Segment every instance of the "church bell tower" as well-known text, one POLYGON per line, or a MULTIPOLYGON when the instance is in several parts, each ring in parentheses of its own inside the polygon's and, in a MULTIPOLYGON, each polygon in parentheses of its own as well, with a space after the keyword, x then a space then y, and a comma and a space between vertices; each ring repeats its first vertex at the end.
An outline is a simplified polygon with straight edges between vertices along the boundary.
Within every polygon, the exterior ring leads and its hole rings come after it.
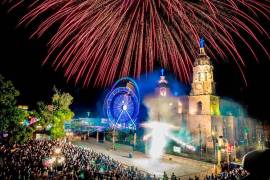
POLYGON ((206 55, 205 50, 205 45, 204 40, 202 37, 200 40, 200 49, 199 54, 197 58, 194 63, 193 72, 193 76, 192 89, 190 95, 214 95, 215 93, 215 83, 213 77, 213 67, 210 61, 210 60, 209 56, 206 55))
POLYGON ((193 77, 192 86, 189 98, 189 112, 192 114, 214 115, 218 115, 220 114, 219 105, 219 97, 215 95, 215 84, 213 74, 213 67, 210 61, 210 57, 206 55, 205 49, 205 45, 204 40, 202 37, 200 40, 200 49, 199 54, 197 58, 194 63, 193 72, 193 77))
POLYGON ((188 115, 187 126, 190 131, 195 144, 199 145, 203 144, 207 147, 213 148, 212 135, 212 131, 221 119, 220 116, 220 98, 217 96, 215 96, 215 84, 213 74, 213 67, 210 61, 210 57, 206 55, 205 49, 205 45, 204 40, 202 37, 200 40, 200 47, 198 55, 194 62, 193 71, 193 80, 192 82, 190 96, 188 96, 188 115))

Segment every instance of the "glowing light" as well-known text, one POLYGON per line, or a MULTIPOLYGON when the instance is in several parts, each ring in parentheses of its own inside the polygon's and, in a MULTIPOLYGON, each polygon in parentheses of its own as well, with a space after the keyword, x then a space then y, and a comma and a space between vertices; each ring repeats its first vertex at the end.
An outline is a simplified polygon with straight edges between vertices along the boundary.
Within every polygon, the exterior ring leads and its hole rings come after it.
POLYGON ((151 125, 153 126, 152 137, 150 153, 151 158, 156 159, 158 159, 165 153, 163 152, 167 142, 166 140, 166 136, 169 132, 169 129, 167 125, 165 124, 159 123, 155 123, 151 125))
POLYGON ((166 97, 167 96, 167 92, 166 88, 160 88, 160 94, 162 97, 166 97))
POLYGON ((152 122, 142 124, 143 127, 151 129, 151 131, 149 134, 145 135, 143 139, 147 141, 150 137, 151 139, 151 145, 149 153, 151 158, 154 159, 160 159, 164 153, 164 147, 165 149, 167 143, 167 139, 170 139, 190 150, 194 151, 196 150, 195 147, 184 142, 171 134, 172 129, 173 130, 177 130, 180 128, 179 127, 171 125, 171 124, 156 121, 152 122))
POLYGON ((182 104, 179 100, 178 103, 178 113, 182 113, 182 104))
POLYGON ((123 105, 123 110, 126 111, 128 107, 126 106, 128 105, 123 105))

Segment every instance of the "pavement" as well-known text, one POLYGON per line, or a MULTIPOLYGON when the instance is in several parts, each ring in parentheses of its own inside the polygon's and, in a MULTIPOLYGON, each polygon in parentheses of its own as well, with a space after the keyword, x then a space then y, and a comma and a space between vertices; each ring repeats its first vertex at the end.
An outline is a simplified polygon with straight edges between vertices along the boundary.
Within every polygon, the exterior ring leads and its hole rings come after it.
POLYGON ((172 171, 177 177, 181 177, 181 179, 186 179, 189 177, 193 177, 196 175, 202 177, 209 173, 213 172, 214 165, 209 163, 203 162, 182 157, 169 155, 164 155, 163 159, 157 160, 153 160, 148 156, 142 152, 132 151, 132 146, 122 145, 118 148, 116 150, 112 150, 112 143, 107 141, 103 143, 98 142, 93 137, 88 140, 82 141, 76 141, 72 142, 73 144, 87 148, 93 149, 94 151, 102 153, 107 155, 120 162, 125 165, 137 167, 138 169, 151 174, 154 174, 159 177, 163 175, 164 170, 170 178, 172 171), (132 153, 133 158, 129 158, 129 153, 132 153))

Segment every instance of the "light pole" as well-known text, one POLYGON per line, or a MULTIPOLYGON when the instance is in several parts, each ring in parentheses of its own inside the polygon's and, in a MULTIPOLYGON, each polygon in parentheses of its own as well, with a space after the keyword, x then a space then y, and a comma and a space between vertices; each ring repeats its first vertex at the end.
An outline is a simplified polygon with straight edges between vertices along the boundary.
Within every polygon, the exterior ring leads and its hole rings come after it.
POLYGON ((112 131, 113 135, 113 139, 112 137, 113 144, 113 148, 112 146, 113 150, 115 150, 115 127, 113 127, 113 133, 112 131))
POLYGON ((236 147, 237 143, 234 141, 233 149, 234 155, 234 160, 237 161, 238 161, 237 156, 237 151, 236 147))
POLYGON ((218 136, 218 138, 216 134, 216 143, 217 141, 216 145, 215 149, 216 147, 217 159, 217 168, 219 173, 221 170, 221 159, 222 157, 221 152, 221 148, 222 142, 221 144, 222 136, 218 136))
POLYGON ((99 130, 97 128, 96 141, 99 142, 99 130))
POLYGON ((202 142, 201 131, 201 127, 199 123, 199 139, 200 143, 199 141, 200 145, 200 159, 202 159, 202 142))
POLYGON ((103 131, 103 136, 104 134, 103 139, 104 144, 106 140, 106 133, 104 128, 103 131))
POLYGON ((214 152, 214 158, 216 162, 216 147, 215 149, 216 144, 215 140, 216 136, 215 138, 216 135, 215 131, 212 131, 211 135, 212 135, 213 146, 214 152))
POLYGON ((133 151, 135 151, 136 143, 137 135, 136 134, 136 130, 135 128, 134 133, 133 146, 133 151))
POLYGON ((228 168, 228 172, 230 170, 229 167, 230 162, 229 151, 229 143, 227 139, 224 139, 226 143, 226 156, 228 168))
POLYGON ((217 166, 216 168, 217 160, 216 145, 216 132, 214 131, 212 131, 212 137, 214 152, 214 163, 215 161, 214 169, 216 175, 217 173, 217 166))

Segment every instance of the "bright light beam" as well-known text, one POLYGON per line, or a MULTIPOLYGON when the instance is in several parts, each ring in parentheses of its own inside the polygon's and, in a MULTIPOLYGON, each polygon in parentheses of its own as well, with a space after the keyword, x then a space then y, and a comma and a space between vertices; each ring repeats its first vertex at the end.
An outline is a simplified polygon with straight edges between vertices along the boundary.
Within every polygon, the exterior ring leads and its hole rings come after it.
POLYGON ((144 140, 148 140, 151 136, 151 145, 149 153, 151 158, 154 159, 159 159, 163 156, 164 152, 164 148, 165 148, 167 143, 167 139, 170 139, 174 141, 184 147, 190 150, 195 151, 195 147, 184 142, 171 134, 171 131, 179 129, 177 126, 170 125, 170 124, 156 121, 155 122, 143 123, 141 126, 152 130, 151 133, 150 133, 143 137, 144 140))

